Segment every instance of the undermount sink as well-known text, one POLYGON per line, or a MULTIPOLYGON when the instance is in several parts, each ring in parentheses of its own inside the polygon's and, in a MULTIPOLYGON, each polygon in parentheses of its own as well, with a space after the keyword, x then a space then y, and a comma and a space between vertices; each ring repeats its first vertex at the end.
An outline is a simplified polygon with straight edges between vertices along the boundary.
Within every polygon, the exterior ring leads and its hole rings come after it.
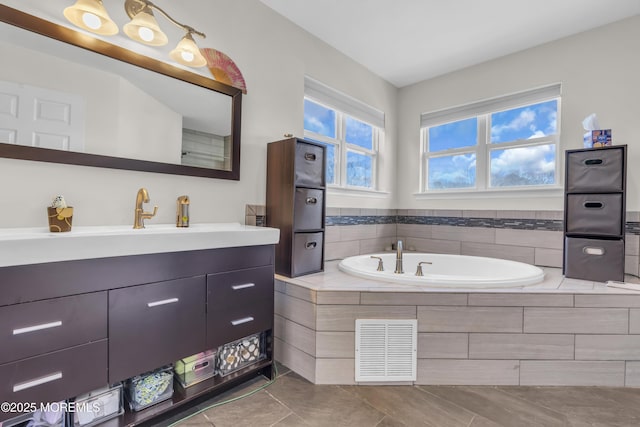
POLYGON ((134 229, 130 226, 121 225, 111 226, 74 226, 70 232, 52 233, 46 228, 12 228, 0 229, 0 267, 72 260, 195 250, 274 244, 279 241, 279 230, 274 228, 247 226, 236 223, 204 223, 192 224, 186 228, 179 228, 172 224, 148 224, 144 229, 134 229))

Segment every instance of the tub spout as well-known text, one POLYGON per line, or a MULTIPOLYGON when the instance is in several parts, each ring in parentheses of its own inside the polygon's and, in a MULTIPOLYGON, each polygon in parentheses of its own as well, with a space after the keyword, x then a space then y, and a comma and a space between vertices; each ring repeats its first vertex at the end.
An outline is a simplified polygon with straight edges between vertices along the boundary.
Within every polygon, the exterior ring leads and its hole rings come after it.
POLYGON ((398 274, 402 274, 404 273, 403 268, 403 243, 400 239, 399 241, 398 239, 396 249, 397 247, 396 260, 396 267, 394 273, 398 274))

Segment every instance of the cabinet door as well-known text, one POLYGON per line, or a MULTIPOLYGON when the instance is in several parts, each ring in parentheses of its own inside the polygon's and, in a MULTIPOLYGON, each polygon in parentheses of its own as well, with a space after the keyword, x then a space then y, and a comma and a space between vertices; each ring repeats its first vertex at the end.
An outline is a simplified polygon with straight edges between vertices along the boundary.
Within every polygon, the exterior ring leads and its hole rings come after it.
POLYGON ((273 327, 274 275, 273 266, 209 275, 207 279, 208 294, 207 299, 207 346, 212 348, 273 327))
POLYGON ((204 276, 188 278, 125 288, 109 291, 109 382, 116 382, 145 372, 205 350, 205 322, 206 280, 204 276))

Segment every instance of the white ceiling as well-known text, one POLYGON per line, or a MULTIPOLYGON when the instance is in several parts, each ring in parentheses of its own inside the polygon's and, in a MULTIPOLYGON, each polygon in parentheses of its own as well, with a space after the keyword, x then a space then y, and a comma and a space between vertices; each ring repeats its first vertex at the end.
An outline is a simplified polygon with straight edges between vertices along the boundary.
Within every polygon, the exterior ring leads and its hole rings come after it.
MULTIPOLYGON (((266 5, 396 86, 401 87, 600 26, 631 16, 640 14, 640 0, 370 0, 260 0, 266 5)), ((585 52, 585 54, 600 54, 604 52, 585 52)))

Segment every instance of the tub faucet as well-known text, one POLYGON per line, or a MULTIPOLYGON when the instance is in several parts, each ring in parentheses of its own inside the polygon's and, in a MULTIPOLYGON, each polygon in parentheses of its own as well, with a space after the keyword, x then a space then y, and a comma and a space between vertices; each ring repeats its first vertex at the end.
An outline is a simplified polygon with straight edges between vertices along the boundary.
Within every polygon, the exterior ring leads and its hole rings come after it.
POLYGON ((149 219, 156 215, 158 207, 154 205, 154 209, 152 213, 148 212, 144 212, 143 203, 149 203, 149 198, 148 191, 144 188, 140 188, 137 193, 135 207, 134 225, 133 226, 134 229, 138 229, 145 228, 144 219, 149 219))
POLYGON ((403 244, 402 240, 398 240, 397 243, 396 247, 397 251, 396 256, 396 267, 394 273, 398 274, 402 274, 404 273, 403 268, 403 244))

